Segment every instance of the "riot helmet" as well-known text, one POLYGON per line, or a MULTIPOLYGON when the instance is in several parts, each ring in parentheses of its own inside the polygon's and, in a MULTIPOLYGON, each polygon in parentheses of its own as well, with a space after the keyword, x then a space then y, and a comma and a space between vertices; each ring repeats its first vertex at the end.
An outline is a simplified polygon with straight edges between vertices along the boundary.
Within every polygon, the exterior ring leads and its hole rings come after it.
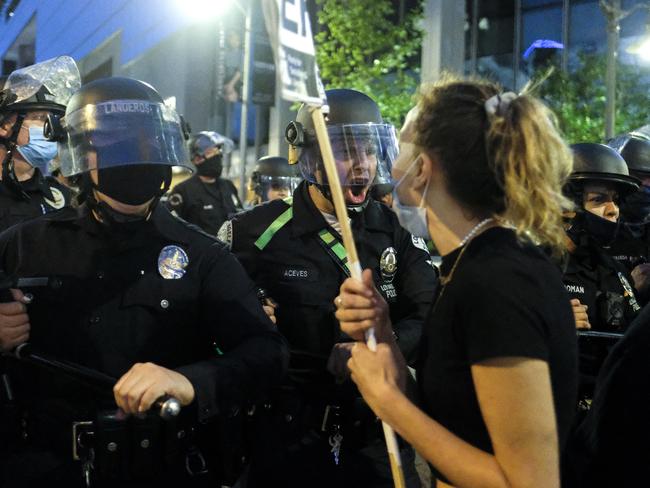
MULTIPOLYGON (((390 182, 392 164, 398 153, 395 128, 391 125, 384 123, 377 105, 370 97, 358 91, 347 89, 336 89, 326 91, 329 112, 324 116, 347 206, 350 211, 361 211, 367 204, 371 185, 390 182)), ((289 164, 298 163, 303 178, 315 186, 331 201, 331 194, 312 120, 311 109, 304 104, 299 110, 295 120, 288 125, 285 132, 286 139, 290 146, 289 164)))
POLYGON ((621 155, 627 164, 630 174, 641 179, 643 183, 637 192, 630 194, 621 205, 621 213, 626 221, 632 223, 646 223, 650 217, 650 185, 647 184, 650 177, 650 138, 644 133, 635 131, 618 137, 608 143, 608 144, 618 150, 621 155))
POLYGON ((20 155, 19 159, 34 168, 38 168, 43 173, 47 173, 47 165, 57 154, 56 143, 50 141, 45 137, 44 130, 47 120, 60 118, 65 111, 66 105, 73 92, 81 86, 79 72, 73 59, 67 56, 61 56, 14 71, 6 79, 0 92, 0 121, 6 133, 0 139, 6 150, 6 154, 2 163, 3 181, 16 194, 28 200, 29 196, 23 191, 17 177, 14 157, 20 155))
POLYGON ((639 189, 640 181, 636 178, 630 175, 625 160, 613 149, 607 145, 596 143, 578 143, 571 146, 574 158, 574 167, 569 179, 569 191, 573 193, 580 192, 586 183, 606 183, 612 185, 618 192, 621 198, 639 189))
POLYGON ((267 201, 290 196, 301 180, 296 167, 289 164, 288 159, 278 156, 266 156, 259 159, 251 174, 250 181, 250 188, 254 192, 256 203, 265 202, 267 201))
POLYGON ((603 144, 593 143, 580 143, 571 146, 574 157, 574 167, 565 191, 575 201, 579 211, 572 221, 568 233, 574 242, 578 242, 577 236, 584 231, 602 246, 609 246, 616 238, 620 224, 619 213, 620 200, 638 189, 641 181, 629 175, 628 169, 622 157, 612 148, 603 144))
POLYGON ((78 69, 74 60, 68 56, 60 56, 49 60, 22 68, 11 73, 8 77, 1 92, 0 113, 12 112, 45 111, 61 115, 65 113, 66 105, 73 93, 81 87, 81 81, 78 69))
POLYGON ((616 148, 625 161, 631 174, 637 174, 642 177, 650 177, 650 139, 646 136, 632 132, 626 135, 619 148, 616 148))
MULTIPOLYGON (((94 189, 124 205, 140 205, 152 200, 156 201, 168 188, 171 181, 171 166, 182 166, 193 170, 185 144, 188 135, 181 117, 172 108, 165 105, 162 98, 152 86, 144 82, 129 78, 114 77, 100 79, 85 85, 72 96, 59 126, 48 127, 50 138, 58 141, 61 164, 61 173, 65 176, 82 175, 81 184, 87 202, 92 205, 99 205, 94 196, 94 189)), ((104 207, 104 214, 111 211, 104 207)))
POLYGON ((214 131, 203 131, 192 135, 188 144, 192 161, 196 165, 197 173, 201 176, 208 178, 220 178, 223 167, 223 155, 231 153, 234 147, 233 141, 214 131))

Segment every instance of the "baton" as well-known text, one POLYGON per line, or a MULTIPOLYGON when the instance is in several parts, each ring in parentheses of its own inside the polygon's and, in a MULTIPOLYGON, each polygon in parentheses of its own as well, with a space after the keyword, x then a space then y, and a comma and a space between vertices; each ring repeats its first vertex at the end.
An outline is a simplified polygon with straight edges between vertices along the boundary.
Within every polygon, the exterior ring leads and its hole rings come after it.
MULTIPOLYGON (((96 370, 71 362, 55 359, 39 353, 32 351, 29 343, 24 343, 15 348, 14 355, 17 359, 25 361, 50 370, 59 372, 94 387, 107 388, 112 389, 118 379, 96 370)), ((180 413, 181 407, 180 402, 175 398, 168 395, 163 395, 154 402, 151 408, 164 420, 168 420, 175 417, 180 413)))
POLYGON ((613 339, 617 340, 622 338, 624 334, 620 333, 603 332, 595 331, 577 331, 577 335, 580 337, 591 337, 600 338, 613 339))
MULTIPOLYGON (((338 221, 341 227, 341 234, 347 254, 349 268, 353 279, 362 281, 362 271, 349 221, 340 181, 336 167, 323 113, 321 107, 312 107, 311 113, 332 196, 332 200, 338 221)), ((405 488, 405 482, 396 435, 392 427, 382 421, 383 429, 395 488, 405 488)), ((375 352, 377 345, 374 328, 370 328, 366 333, 366 342, 369 349, 375 352)))

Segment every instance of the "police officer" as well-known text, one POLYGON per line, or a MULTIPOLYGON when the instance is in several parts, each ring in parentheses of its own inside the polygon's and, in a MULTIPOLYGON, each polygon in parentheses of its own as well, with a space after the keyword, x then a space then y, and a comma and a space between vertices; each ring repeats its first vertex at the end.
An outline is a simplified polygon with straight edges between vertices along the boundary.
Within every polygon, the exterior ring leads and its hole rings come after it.
POLYGON ((78 70, 72 57, 62 56, 15 71, 10 74, 0 94, 0 158, 2 165, 0 176, 0 231, 17 223, 69 205, 71 197, 70 191, 53 178, 47 176, 47 165, 57 154, 56 143, 45 139, 43 128, 48 117, 61 117, 65 111, 65 105, 72 94, 81 84, 78 70))
POLYGON ((272 200, 285 198, 291 195, 300 181, 300 179, 295 166, 289 165, 288 159, 278 156, 266 156, 259 159, 250 176, 249 189, 253 192, 253 197, 251 203, 254 205, 272 200))
MULTIPOLYGON (((624 160, 616 151, 606 145, 593 143, 581 143, 572 146, 574 157, 574 170, 570 177, 567 192, 575 200, 577 212, 570 222, 567 232, 569 239, 569 254, 565 267, 563 280, 571 298, 578 328, 611 333, 622 333, 641 309, 633 290, 631 277, 625 268, 608 254, 608 248, 616 238, 619 227, 619 207, 621 199, 637 190, 640 181, 630 176, 624 160)), ((604 339, 581 338, 581 372, 583 376, 583 391, 588 391, 607 352, 608 345, 604 339)))
MULTIPOLYGON (((291 348, 290 381, 275 396, 271 409, 267 432, 260 435, 258 458, 252 460, 250 486, 393 486, 380 424, 364 403, 347 375, 346 363, 352 343, 340 330, 333 303, 342 282, 350 275, 337 221, 309 109, 303 106, 286 130, 291 154, 297 157, 304 180, 294 192, 292 200, 277 200, 238 215, 222 227, 219 237, 226 242, 259 286, 278 303, 275 313, 278 327, 288 340, 291 348)), ((366 95, 355 90, 342 89, 327 91, 329 111, 326 121, 362 267, 372 269, 377 288, 388 302, 399 345, 408 361, 414 361, 424 317, 433 296, 435 277, 424 242, 406 232, 390 209, 369 198, 372 185, 387 181, 391 163, 397 152, 393 127, 384 123, 376 103, 366 95)), ((403 448, 402 453, 408 486, 419 486, 410 448, 403 448)))
MULTIPOLYGON (((286 345, 260 306, 253 283, 224 245, 171 215, 158 201, 169 185, 172 165, 190 166, 179 117, 149 84, 126 78, 106 78, 86 84, 71 99, 61 126, 53 134, 72 157, 61 160, 63 175, 80 175, 87 200, 79 209, 66 208, 10 229, 0 239, 0 266, 11 278, 40 277, 13 291, 14 302, 0 304, 0 346, 7 352, 28 338, 34 351, 92 370, 94 375, 116 378, 112 387, 80 385, 76 380, 20 362, 14 363, 11 372, 15 394, 23 410, 23 436, 14 445, 12 457, 5 459, 2 486, 84 486, 84 476, 92 486, 217 486, 225 481, 213 454, 221 436, 216 419, 229 417, 225 425, 281 377, 288 359, 286 345), (166 394, 178 399, 183 408, 177 421, 163 424, 154 414, 143 418, 156 399, 166 394), (27 294, 34 299, 26 306, 27 294)), ((233 438, 225 441, 232 449, 233 438)))
POLYGON ((203 131, 193 135, 190 139, 189 145, 192 161, 196 167, 196 173, 187 180, 175 186, 168 197, 168 204, 173 213, 187 221, 198 226, 210 235, 215 235, 224 221, 242 208, 236 189, 232 182, 221 177, 224 154, 231 152, 234 142, 215 132, 203 131))
POLYGON ((609 251, 613 257, 627 268, 633 278, 636 291, 641 296, 642 301, 646 302, 650 293, 650 266, 648 262, 650 256, 650 141, 644 134, 634 132, 615 139, 610 145, 616 148, 625 160, 630 174, 640 180, 641 184, 638 191, 628 195, 621 205, 622 225, 618 236, 609 251))

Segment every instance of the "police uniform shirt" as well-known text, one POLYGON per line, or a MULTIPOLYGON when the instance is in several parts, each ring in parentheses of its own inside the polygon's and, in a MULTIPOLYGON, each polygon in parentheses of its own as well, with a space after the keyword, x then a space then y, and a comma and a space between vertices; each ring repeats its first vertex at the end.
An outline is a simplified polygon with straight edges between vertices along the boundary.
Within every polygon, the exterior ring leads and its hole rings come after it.
POLYGON ((185 181, 175 186, 167 198, 167 206, 174 214, 188 222, 196 225, 212 236, 216 235, 224 221, 243 208, 238 197, 236 188, 230 180, 218 178, 212 183, 203 182, 197 173, 185 181))
MULTIPOLYGON (((634 224, 624 223, 620 226, 618 235, 613 244, 605 250, 630 273, 638 265, 649 262, 650 258, 650 223, 642 224, 634 224)), ((641 302, 646 303, 650 290, 644 290, 644 296, 641 302)))
MULTIPOLYGON (((116 235, 95 220, 86 207, 65 209, 14 227, 0 236, 0 254, 2 269, 13 278, 45 277, 46 285, 21 288, 35 297, 27 309, 31 325, 30 342, 35 350, 95 369, 116 378, 122 377, 136 362, 151 362, 176 371, 187 377, 194 387, 195 397, 192 407, 201 422, 219 413, 230 413, 259 398, 269 386, 281 379, 287 360, 286 344, 260 306, 254 286, 241 266, 223 244, 175 218, 159 204, 147 222, 134 230, 116 235)), ((28 388, 33 410, 47 412, 52 405, 79 402, 82 411, 95 399, 56 375, 40 373, 31 378, 28 388)))
MULTIPOLYGON (((328 224, 309 196, 307 182, 302 182, 294 192, 292 203, 281 200, 268 202, 238 215, 221 230, 220 237, 231 243, 231 248, 258 286, 262 287, 279 305, 275 312, 279 329, 289 341, 292 351, 292 369, 314 370, 325 374, 326 361, 335 343, 350 339, 342 334, 335 316, 334 298, 338 295, 341 283, 349 276, 330 246, 341 239, 328 224), (286 219, 285 224, 274 230, 269 231, 286 219), (327 236, 318 236, 326 230, 327 236)), ((370 268, 377 288, 389 304, 392 323, 401 349, 408 361, 414 360, 424 317, 433 297, 436 280, 424 242, 413 237, 400 226, 394 213, 379 203, 370 201, 364 211, 352 218, 352 228, 362 268, 370 268)), ((325 377, 334 378, 328 372, 325 377)))
POLYGON ((62 208, 70 205, 72 194, 70 190, 51 177, 44 177, 39 170, 35 169, 34 175, 28 180, 20 182, 20 186, 29 198, 23 198, 15 193, 17 192, 8 186, 0 180, 0 232, 16 224, 62 208))
POLYGON ((592 329, 597 331, 614 332, 622 332, 637 314, 640 308, 634 292, 631 278, 624 266, 612 258, 607 251, 583 234, 574 252, 568 255, 563 278, 563 282, 571 298, 578 299, 584 305, 588 306, 587 313, 592 329))
POLYGON ((455 266, 451 280, 441 292, 426 322, 417 368, 417 379, 422 407, 428 415, 465 441, 483 451, 493 452, 491 440, 481 412, 472 377, 471 366, 485 360, 502 357, 522 357, 543 360, 548 364, 553 395, 560 448, 567 437, 575 409, 577 372, 575 327, 572 311, 557 267, 538 249, 531 244, 521 244, 512 229, 493 227, 471 240, 461 257, 462 247, 443 257, 441 275, 448 277, 455 266))

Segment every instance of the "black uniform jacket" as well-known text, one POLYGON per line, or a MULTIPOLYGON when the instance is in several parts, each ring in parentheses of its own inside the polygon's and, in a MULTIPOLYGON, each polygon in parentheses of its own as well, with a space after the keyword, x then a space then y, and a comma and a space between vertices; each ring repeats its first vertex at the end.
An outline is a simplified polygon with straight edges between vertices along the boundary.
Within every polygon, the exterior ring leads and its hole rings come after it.
POLYGON ((217 178, 214 183, 204 183, 197 173, 188 179, 180 183, 174 187, 167 198, 168 207, 178 216, 187 221, 198 226, 210 235, 216 235, 223 222, 225 221, 242 208, 236 189, 233 183, 227 179, 217 178))
POLYGON ((45 177, 36 169, 32 179, 19 183, 28 198, 21 197, 14 189, 8 187, 4 182, 0 181, 0 232, 16 224, 62 208, 70 205, 72 195, 70 190, 51 177, 45 177))
MULTIPOLYGON (((163 206, 158 205, 145 225, 123 234, 108 233, 106 227, 96 221, 86 207, 65 209, 14 227, 0 235, 0 267, 13 278, 46 277, 48 285, 22 289, 35 297, 27 309, 31 324, 30 341, 34 350, 89 367, 118 378, 138 362, 151 362, 179 372, 187 377, 194 386, 198 420, 203 421, 221 412, 229 413, 260 397, 268 387, 281 379, 288 361, 286 342, 276 331, 257 300, 255 287, 241 266, 223 244, 171 215, 163 206)), ((23 398, 32 398, 47 409, 56 404, 86 404, 92 400, 87 393, 54 374, 45 374, 41 371, 30 378, 23 398)))
POLYGON ((569 255, 564 274, 563 281, 571 298, 578 298, 582 304, 589 306, 587 312, 592 329, 597 331, 618 332, 623 331, 639 312, 640 307, 635 296, 629 272, 618 262, 613 259, 604 248, 583 234, 580 238, 577 250, 569 255))
POLYGON ((650 471, 647 459, 647 440, 650 436, 650 423, 648 419, 647 407, 650 402, 650 326, 650 307, 646 306, 630 326, 623 337, 612 349, 602 367, 596 387, 596 393, 587 416, 574 430, 567 446, 564 462, 566 478, 561 486, 574 487, 646 487, 650 478, 650 471))
MULTIPOLYGON (((293 215, 290 221, 275 233, 266 247, 261 251, 253 244, 273 222, 291 206, 282 200, 268 202, 236 216, 232 221, 231 236, 232 250, 258 285, 279 304, 276 313, 278 327, 288 340, 292 351, 290 374, 294 380, 300 380, 301 373, 313 372, 331 378, 325 371, 326 361, 335 343, 350 340, 341 331, 335 316, 334 298, 338 295, 340 286, 347 276, 344 270, 325 249, 318 233, 325 228, 338 237, 336 231, 328 227, 326 221, 309 196, 307 184, 303 182, 293 193, 293 215)), ((371 200, 364 211, 353 218, 352 227, 362 269, 372 268, 375 284, 389 304, 393 327, 398 337, 398 342, 407 360, 414 361, 425 315, 433 298, 436 279, 425 244, 421 239, 415 239, 400 226, 394 213, 385 206, 371 200), (395 252, 397 269, 392 276, 380 270, 380 258, 386 249, 393 247, 395 252)))

